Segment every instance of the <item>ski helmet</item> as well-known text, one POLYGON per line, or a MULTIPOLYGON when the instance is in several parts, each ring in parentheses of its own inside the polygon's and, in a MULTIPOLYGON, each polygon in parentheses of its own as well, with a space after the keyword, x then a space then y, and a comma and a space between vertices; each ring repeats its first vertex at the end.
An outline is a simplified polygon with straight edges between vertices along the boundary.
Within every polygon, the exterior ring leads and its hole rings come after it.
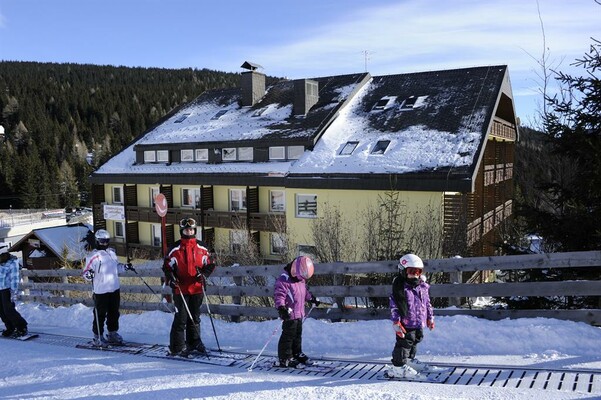
POLYGON ((307 280, 313 275, 314 271, 314 266, 313 262, 309 257, 305 256, 298 256, 292 263, 291 268, 291 272, 292 276, 301 279, 301 278, 307 280))
POLYGON ((414 268, 422 270, 424 269, 423 261, 416 255, 410 253, 401 257, 399 261, 398 268, 400 273, 408 268, 414 268))
POLYGON ((99 229, 95 234, 95 239, 97 248, 101 249, 105 249, 109 246, 110 236, 109 232, 103 229, 99 229))
POLYGON ((184 238, 191 238, 196 236, 197 230, 197 224, 194 218, 185 218, 181 220, 179 224, 180 228, 180 235, 184 238), (192 235, 184 235, 184 230, 190 228, 194 230, 194 234, 192 235))

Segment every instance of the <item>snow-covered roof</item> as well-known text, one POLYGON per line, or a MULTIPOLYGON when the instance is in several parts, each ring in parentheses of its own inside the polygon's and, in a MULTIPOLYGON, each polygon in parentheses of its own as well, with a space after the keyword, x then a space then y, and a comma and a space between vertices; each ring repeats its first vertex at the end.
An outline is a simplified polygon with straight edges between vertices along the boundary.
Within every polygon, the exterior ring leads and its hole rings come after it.
POLYGON ((77 224, 73 225, 67 225, 38 229, 34 230, 23 238, 12 247, 14 249, 21 249, 21 244, 33 237, 38 239, 58 257, 64 257, 69 261, 78 261, 84 259, 87 253, 85 240, 81 241, 87 236, 88 232, 93 231, 93 226, 86 224, 77 224))
POLYGON ((444 179, 471 179, 483 147, 507 71, 506 65, 374 77, 364 74, 311 78, 319 84, 319 100, 305 116, 295 116, 293 112, 294 82, 285 80, 267 87, 265 96, 252 107, 240 106, 240 89, 208 91, 164 120, 99 168, 92 176, 92 182, 106 182, 108 177, 112 178, 135 175, 144 176, 234 174, 275 175, 288 177, 377 174, 415 177, 417 173, 444 179), (300 159, 284 161, 204 163, 200 162, 136 163, 136 149, 172 149, 226 146, 242 146, 263 147, 287 144, 305 145, 306 150, 300 159), (374 151, 379 145, 384 151, 374 151))

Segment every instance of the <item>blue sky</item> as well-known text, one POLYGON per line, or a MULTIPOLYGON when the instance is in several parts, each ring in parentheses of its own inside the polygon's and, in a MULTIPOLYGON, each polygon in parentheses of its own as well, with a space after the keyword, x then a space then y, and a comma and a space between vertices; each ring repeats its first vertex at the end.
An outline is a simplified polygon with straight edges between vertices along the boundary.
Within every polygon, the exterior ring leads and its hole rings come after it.
POLYGON ((510 72, 517 112, 523 123, 533 124, 542 99, 538 91, 542 85, 538 66, 545 44, 549 51, 549 64, 565 72, 578 72, 570 64, 589 49, 592 37, 601 40, 601 6, 593 0, 538 0, 501 0, 407 0, 403 1, 329 0, 277 1, 273 0, 233 1, 158 0, 0 0, 0 60, 79 63, 169 68, 205 68, 239 73, 241 63, 247 60, 263 65, 265 74, 290 78, 315 77, 366 71, 378 75, 483 65, 508 64, 510 72))

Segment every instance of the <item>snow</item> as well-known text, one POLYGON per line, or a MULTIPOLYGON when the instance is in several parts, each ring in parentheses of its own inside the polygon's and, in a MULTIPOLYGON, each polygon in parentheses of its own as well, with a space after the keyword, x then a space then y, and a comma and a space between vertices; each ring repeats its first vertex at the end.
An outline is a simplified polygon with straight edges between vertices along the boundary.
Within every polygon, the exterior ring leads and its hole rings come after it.
MULTIPOLYGON (((523 389, 376 381, 365 382, 333 377, 307 376, 244 370, 114 353, 101 352, 36 343, 35 339, 28 342, 1 340, 2 360, 0 367, 0 399, 56 399, 101 398, 109 396, 131 399, 159 399, 200 398, 223 399, 391 399, 395 398, 418 399, 556 399, 601 398, 601 393, 589 394, 551 390, 523 389)), ((491 364, 501 366, 530 366, 540 368, 584 368, 601 370, 601 329, 582 323, 542 318, 492 321, 466 316, 437 317, 435 330, 426 332, 424 341, 418 346, 418 356, 423 361, 491 364)), ((353 359, 388 361, 395 340, 390 322, 385 320, 335 323, 308 318, 303 329, 303 350, 310 355, 353 359)), ((90 337, 93 311, 84 305, 53 308, 39 304, 19 303, 17 308, 28 321, 30 331, 90 337)), ((276 355, 280 321, 230 323, 215 318, 215 327, 222 349, 258 352, 271 337, 265 353, 276 355)), ((120 333, 128 340, 150 343, 167 344, 172 314, 157 311, 122 315, 120 333)), ((202 339, 208 347, 217 348, 209 317, 202 315, 202 339)))

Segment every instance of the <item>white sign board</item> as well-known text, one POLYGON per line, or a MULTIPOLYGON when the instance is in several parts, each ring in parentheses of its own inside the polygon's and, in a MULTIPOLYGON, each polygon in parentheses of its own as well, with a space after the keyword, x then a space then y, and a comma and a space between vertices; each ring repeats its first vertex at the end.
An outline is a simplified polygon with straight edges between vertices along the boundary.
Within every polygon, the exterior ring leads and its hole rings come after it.
POLYGON ((124 206, 120 205, 106 205, 106 203, 103 207, 103 213, 104 219, 109 220, 125 220, 125 211, 124 206))

